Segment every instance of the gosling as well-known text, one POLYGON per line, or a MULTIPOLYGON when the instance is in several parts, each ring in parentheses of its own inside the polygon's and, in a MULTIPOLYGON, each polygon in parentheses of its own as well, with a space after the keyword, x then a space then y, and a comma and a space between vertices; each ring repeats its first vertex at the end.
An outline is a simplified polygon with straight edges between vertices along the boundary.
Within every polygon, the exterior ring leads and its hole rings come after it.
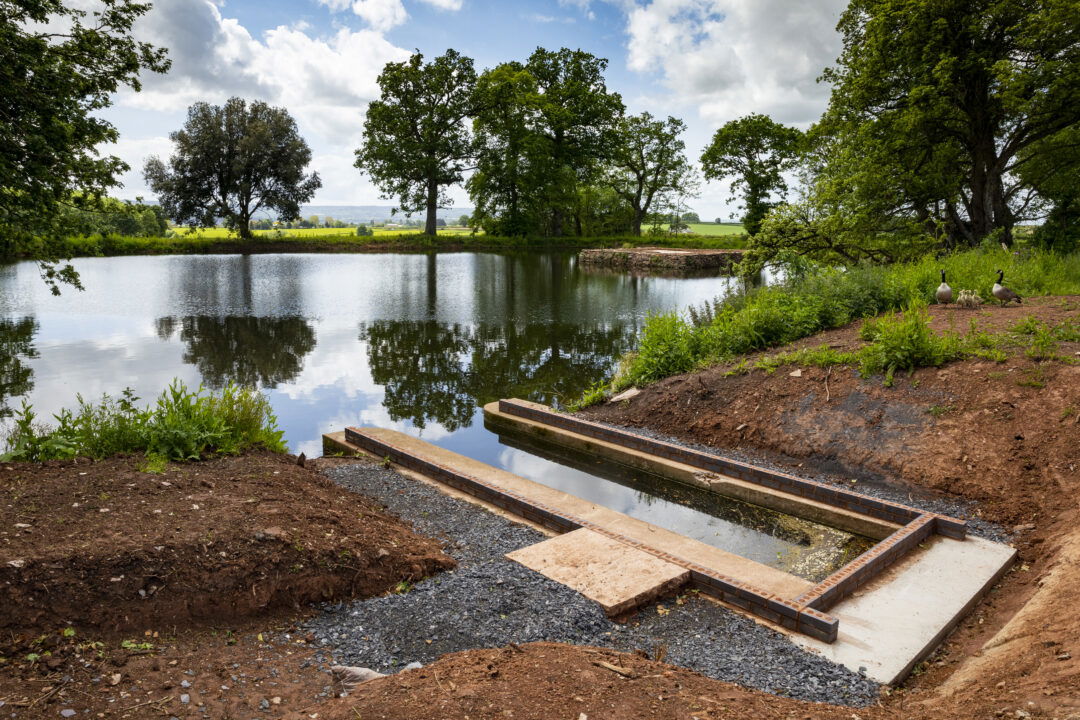
POLYGON ((1022 298, 1014 291, 1002 285, 1004 273, 1000 268, 997 272, 997 280, 993 286, 992 291, 993 296, 999 300, 1002 307, 1014 300, 1019 304, 1022 304, 1022 298))
POLYGON ((936 299, 939 304, 947 304, 951 303, 953 295, 951 287, 946 283, 945 276, 945 270, 941 268, 941 283, 937 289, 936 294, 936 299))

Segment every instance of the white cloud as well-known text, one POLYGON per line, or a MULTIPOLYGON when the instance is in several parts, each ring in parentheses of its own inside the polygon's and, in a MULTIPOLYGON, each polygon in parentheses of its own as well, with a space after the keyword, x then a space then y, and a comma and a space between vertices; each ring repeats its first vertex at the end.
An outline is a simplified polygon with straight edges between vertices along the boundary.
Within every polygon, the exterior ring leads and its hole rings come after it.
POLYGON ((320 172, 325 186, 319 197, 349 198, 353 202, 372 202, 378 193, 351 165, 354 150, 359 144, 366 105, 380 95, 376 79, 386 63, 409 58, 410 52, 393 44, 374 28, 353 30, 343 27, 321 36, 304 24, 282 25, 255 37, 235 19, 224 17, 212 0, 159 0, 135 28, 138 38, 168 49, 173 64, 169 74, 143 76, 143 92, 119 92, 114 117, 126 108, 157 112, 158 122, 176 123, 174 127, 155 127, 150 138, 122 127, 122 141, 116 145, 103 147, 103 152, 119 156, 134 168, 122 176, 122 197, 152 196, 142 181, 141 169, 147 155, 167 156, 172 148, 164 133, 179 128, 179 119, 166 121, 167 113, 175 117, 197 100, 219 104, 231 96, 262 100, 276 106, 285 106, 296 120, 315 157, 310 168, 320 172))
POLYGON ((826 85, 815 83, 823 68, 833 62, 840 50, 840 36, 833 30, 846 0, 826 0, 810 3, 793 3, 788 0, 653 0, 635 3, 627 12, 628 67, 636 72, 660 74, 666 86, 683 102, 697 106, 700 115, 714 126, 751 112, 763 112, 782 122, 805 125, 816 119, 824 108, 829 90, 826 85))
POLYGON ((461 9, 462 5, 462 0, 421 0, 427 4, 442 10, 453 11, 457 11, 461 9))
POLYGON ((375 31, 386 31, 404 23, 409 16, 400 0, 354 0, 351 6, 352 12, 367 22, 375 31))

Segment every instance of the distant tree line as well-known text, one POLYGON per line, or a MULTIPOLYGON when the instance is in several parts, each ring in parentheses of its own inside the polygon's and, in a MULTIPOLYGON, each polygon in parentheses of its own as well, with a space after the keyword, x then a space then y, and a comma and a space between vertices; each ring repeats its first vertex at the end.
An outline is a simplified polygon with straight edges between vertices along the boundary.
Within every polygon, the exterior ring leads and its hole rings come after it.
POLYGON ((697 178, 685 154, 684 123, 676 118, 657 119, 646 113, 628 117, 620 95, 607 89, 604 77, 607 61, 580 50, 538 48, 525 62, 509 61, 478 74, 471 59, 451 50, 427 63, 419 52, 404 62, 389 63, 378 78, 382 96, 369 106, 364 127, 364 144, 356 153, 356 167, 369 174, 378 188, 406 213, 424 213, 424 233, 435 234, 438 225, 436 211, 447 204, 446 188, 463 181, 476 210, 468 219, 472 226, 500 236, 539 236, 640 234, 656 213, 667 211, 674 202, 696 191, 697 178))

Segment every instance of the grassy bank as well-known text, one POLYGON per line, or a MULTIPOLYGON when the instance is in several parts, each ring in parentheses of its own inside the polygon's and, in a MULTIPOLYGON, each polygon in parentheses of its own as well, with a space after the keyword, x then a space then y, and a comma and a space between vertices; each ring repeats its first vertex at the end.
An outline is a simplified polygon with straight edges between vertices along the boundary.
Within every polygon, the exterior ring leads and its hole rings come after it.
POLYGON ((372 236, 360 236, 336 229, 320 229, 320 232, 299 230, 280 235, 271 231, 258 231, 254 239, 246 241, 228 235, 225 231, 201 231, 193 234, 181 233, 169 238, 153 238, 111 235, 105 236, 73 237, 51 244, 48 249, 35 244, 22 248, 16 259, 35 259, 42 256, 77 257, 140 255, 243 253, 308 252, 347 253, 352 252, 398 252, 442 250, 486 250, 499 251, 529 249, 568 249, 651 246, 719 249, 745 248, 745 235, 708 236, 516 238, 477 234, 441 233, 433 238, 419 233, 377 233, 372 236))
POLYGON ((37 461, 83 457, 98 459, 125 454, 146 453, 150 467, 169 461, 198 459, 207 454, 236 454, 257 445, 284 453, 285 447, 268 400, 258 390, 229 386, 216 393, 188 389, 181 381, 175 381, 157 399, 153 406, 138 407, 138 399, 127 389, 118 399, 105 396, 98 402, 87 402, 79 395, 77 410, 64 410, 54 416, 56 425, 46 425, 39 422, 31 406, 24 402, 14 418, 14 426, 7 438, 5 451, 0 457, 4 461, 37 461))
POLYGON ((611 384, 596 388, 584 399, 583 404, 597 401, 609 392, 649 383, 698 368, 737 360, 740 355, 783 345, 821 331, 846 325, 854 320, 909 308, 908 321, 898 318, 869 329, 867 339, 877 342, 879 357, 832 359, 836 361, 859 361, 867 371, 893 372, 907 361, 889 359, 900 345, 928 354, 925 364, 931 364, 963 350, 959 345, 944 348, 922 335, 926 324, 918 315, 933 300, 943 267, 956 297, 963 288, 973 290, 987 302, 995 302, 990 291, 998 268, 1006 272, 1006 284, 1023 296, 1080 294, 1080 253, 1065 256, 1029 250, 1017 255, 1003 251, 974 250, 940 258, 928 257, 916 262, 885 266, 866 266, 849 269, 817 268, 784 284, 759 288, 680 313, 657 315, 648 320, 640 337, 638 350, 623 358, 618 372, 611 384))

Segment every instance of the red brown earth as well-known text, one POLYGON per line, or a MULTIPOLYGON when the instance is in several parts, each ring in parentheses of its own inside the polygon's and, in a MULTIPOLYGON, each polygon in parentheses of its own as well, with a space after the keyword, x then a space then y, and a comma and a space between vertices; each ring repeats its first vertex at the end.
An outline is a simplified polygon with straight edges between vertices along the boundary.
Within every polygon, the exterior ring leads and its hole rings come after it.
POLYGON ((317 473, 279 455, 261 452, 169 467, 159 475, 140 470, 146 460, 137 457, 36 464, 14 463, 0 466, 0 603, 0 632, 68 627, 111 632, 147 628, 186 627, 193 623, 226 623, 254 616, 266 618, 295 611, 312 602, 378 594, 402 580, 415 580, 454 565, 435 541, 417 536, 405 524, 382 513, 376 503, 337 487, 317 473))

